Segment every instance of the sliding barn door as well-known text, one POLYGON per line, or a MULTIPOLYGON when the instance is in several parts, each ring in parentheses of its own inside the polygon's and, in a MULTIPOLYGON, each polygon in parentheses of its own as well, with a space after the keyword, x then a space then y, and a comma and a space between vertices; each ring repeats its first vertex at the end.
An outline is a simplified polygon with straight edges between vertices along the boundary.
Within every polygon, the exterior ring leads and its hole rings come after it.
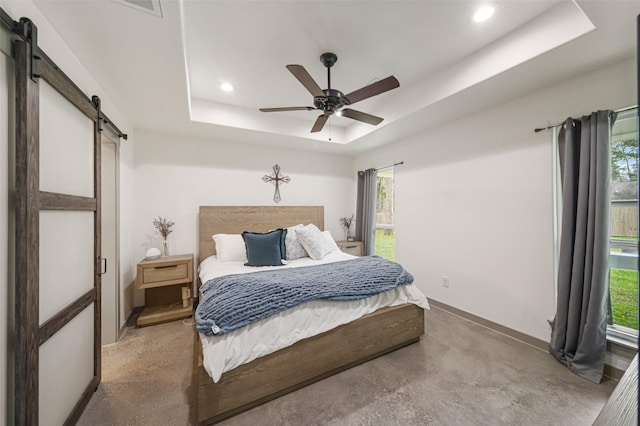
POLYGON ((15 418, 17 425, 58 425, 75 423, 100 381, 100 274, 103 266, 101 261, 100 158, 100 108, 98 99, 90 100, 51 62, 31 53, 32 43, 20 40, 15 42, 16 78, 16 314, 15 418))

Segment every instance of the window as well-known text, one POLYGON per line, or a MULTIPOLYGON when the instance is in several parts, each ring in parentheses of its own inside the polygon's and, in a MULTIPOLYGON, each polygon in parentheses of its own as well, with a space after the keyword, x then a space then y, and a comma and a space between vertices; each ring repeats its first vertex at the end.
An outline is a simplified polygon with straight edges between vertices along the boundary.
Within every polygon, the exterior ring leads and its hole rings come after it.
POLYGON ((375 254, 384 258, 391 260, 395 260, 395 221, 394 217, 395 213, 394 190, 394 166, 378 170, 377 177, 376 212, 375 254))
POLYGON ((612 177, 610 222, 611 230, 610 253, 610 276, 609 289, 610 295, 608 336, 623 339, 638 335, 638 173, 638 160, 637 107, 631 110, 619 113, 612 130, 611 143, 611 169, 612 177))

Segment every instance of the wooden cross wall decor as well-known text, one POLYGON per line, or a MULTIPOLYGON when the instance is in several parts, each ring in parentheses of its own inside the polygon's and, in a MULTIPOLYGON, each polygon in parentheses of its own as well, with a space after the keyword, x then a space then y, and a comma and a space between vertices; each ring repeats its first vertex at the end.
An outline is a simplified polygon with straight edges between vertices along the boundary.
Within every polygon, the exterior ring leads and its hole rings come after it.
POLYGON ((266 183, 270 182, 275 185, 275 190, 273 199, 275 203, 279 203, 281 200, 279 185, 281 183, 288 183, 292 180, 287 176, 280 176, 280 166, 276 164, 273 167, 273 173, 270 175, 263 175, 262 180, 266 183))

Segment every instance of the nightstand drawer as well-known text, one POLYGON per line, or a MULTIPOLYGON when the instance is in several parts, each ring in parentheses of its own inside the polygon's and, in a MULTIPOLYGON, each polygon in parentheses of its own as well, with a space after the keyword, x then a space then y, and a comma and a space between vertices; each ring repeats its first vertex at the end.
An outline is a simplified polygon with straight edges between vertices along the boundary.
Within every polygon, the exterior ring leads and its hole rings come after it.
POLYGON ((360 241, 338 241, 337 244, 341 251, 352 255, 359 256, 363 256, 363 243, 360 241))
POLYGON ((164 281, 170 281, 182 279, 188 279, 188 271, 187 264, 178 264, 176 265, 161 266, 150 268, 145 268, 143 272, 143 284, 146 284, 164 281))

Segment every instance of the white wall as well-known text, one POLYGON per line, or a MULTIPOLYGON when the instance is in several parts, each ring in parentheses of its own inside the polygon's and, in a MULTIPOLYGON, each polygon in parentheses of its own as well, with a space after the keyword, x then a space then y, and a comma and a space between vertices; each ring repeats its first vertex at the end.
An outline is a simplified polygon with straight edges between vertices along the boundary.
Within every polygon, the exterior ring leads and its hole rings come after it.
MULTIPOLYGON (((38 28, 39 45, 56 63, 88 96, 97 95, 101 98, 103 111, 130 137, 129 141, 123 143, 120 153, 121 162, 120 169, 121 195, 120 203, 121 221, 121 238, 120 251, 122 262, 120 270, 122 283, 131 282, 135 274, 135 264, 132 260, 132 246, 134 195, 133 180, 133 133, 132 128, 113 102, 79 61, 31 1, 27 0, 19 1, 0 0, 0 6, 16 21, 21 17, 29 17, 38 28)), ((7 147, 13 135, 13 129, 7 125, 8 112, 6 98, 7 92, 12 93, 13 76, 5 65, 3 56, 0 68, 0 150, 0 241, 7 241, 8 233, 14 231, 8 229, 9 195, 11 191, 7 183, 8 170, 13 169, 13 161, 7 147)), ((7 325, 7 294, 12 294, 8 288, 13 285, 9 260, 12 255, 6 242, 0 248, 0 301, 0 348, 0 396, 0 424, 5 418, 11 420, 11 405, 13 400, 6 399, 5 385, 7 376, 12 376, 6 371, 7 343, 9 332, 7 325)))
POLYGON ((355 160, 355 170, 405 160, 405 165, 396 168, 397 258, 415 276, 417 285, 431 298, 543 340, 549 340, 550 330, 546 320, 553 318, 555 310, 554 290, 551 133, 534 133, 533 128, 562 121, 569 116, 579 116, 598 109, 616 109, 636 104, 635 61, 632 60, 565 82, 511 102, 430 130, 398 143, 358 156, 355 160), (442 287, 442 276, 450 276, 450 288, 442 287))
MULTIPOLYGON (((136 213, 134 237, 134 258, 138 261, 144 258, 146 250, 151 247, 161 248, 161 238, 151 223, 155 217, 161 216, 175 222, 174 231, 169 237, 170 254, 197 253, 197 214, 200 205, 277 205, 273 202, 274 186, 262 181, 263 175, 272 173, 272 167, 276 164, 280 165, 282 174, 291 178, 291 183, 282 184, 280 189, 282 200, 279 205, 323 205, 325 209, 325 229, 330 230, 335 239, 345 239, 338 221, 341 216, 348 216, 355 212, 355 176, 352 159, 348 157, 305 151, 298 151, 237 143, 137 131, 135 150, 136 213)), ((136 305, 144 304, 142 292, 136 292, 136 305)))

